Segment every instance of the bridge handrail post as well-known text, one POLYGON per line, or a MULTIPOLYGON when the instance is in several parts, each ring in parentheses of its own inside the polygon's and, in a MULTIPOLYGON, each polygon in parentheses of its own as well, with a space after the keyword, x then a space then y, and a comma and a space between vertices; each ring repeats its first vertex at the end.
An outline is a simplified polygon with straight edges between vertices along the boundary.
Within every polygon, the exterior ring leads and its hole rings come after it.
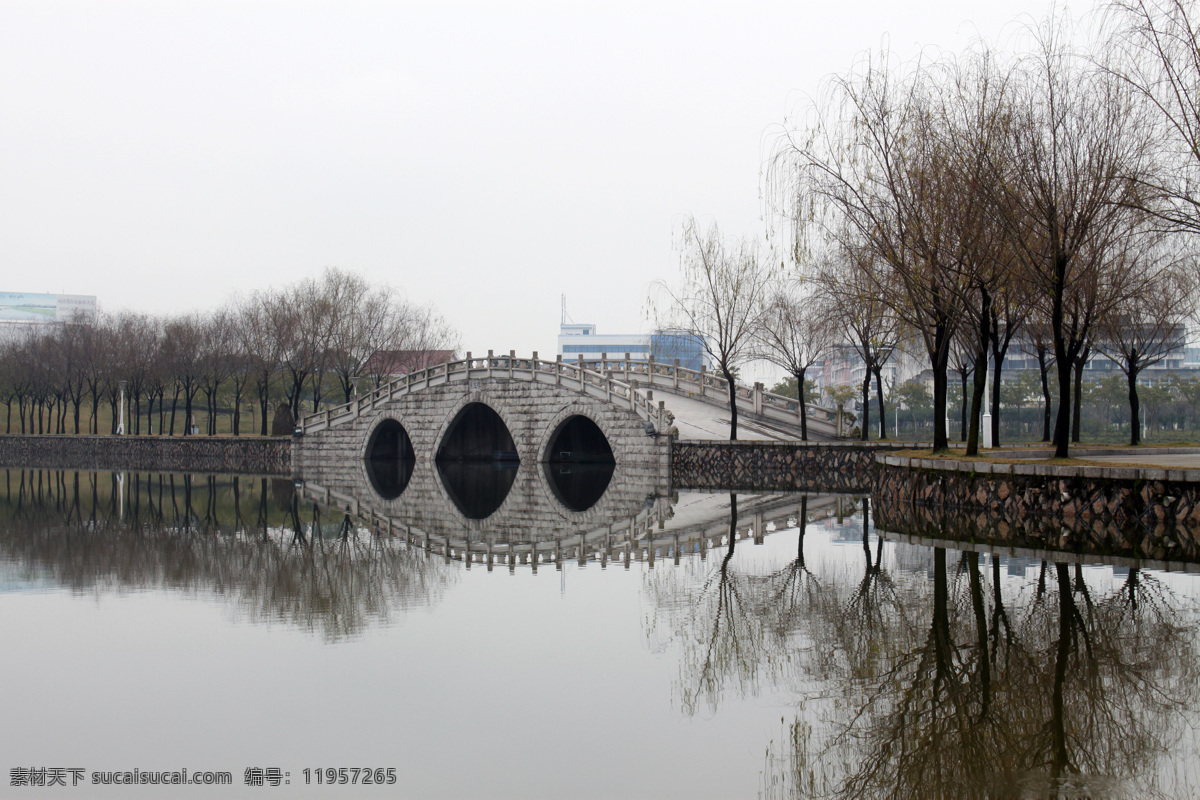
POLYGON ((556 358, 555 367, 555 382, 556 386, 561 386, 562 382, 563 357, 560 353, 556 358))
POLYGON ((510 380, 513 378, 514 372, 515 350, 510 350, 508 361, 508 377, 510 380))

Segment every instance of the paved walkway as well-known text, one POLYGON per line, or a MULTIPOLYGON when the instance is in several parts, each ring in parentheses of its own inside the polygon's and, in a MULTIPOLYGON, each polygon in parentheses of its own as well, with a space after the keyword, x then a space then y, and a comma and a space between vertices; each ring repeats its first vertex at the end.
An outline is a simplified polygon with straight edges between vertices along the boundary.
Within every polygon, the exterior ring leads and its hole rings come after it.
MULTIPOLYGON (((663 392, 654 392, 654 399, 666 403, 667 410, 677 416, 674 424, 679 430, 679 439, 730 439, 730 410, 690 398, 663 392)), ((776 432, 760 423, 738 415, 738 439, 756 441, 794 439, 799 438, 776 432)))
MULTIPOLYGON (((728 410, 703 401, 656 390, 655 399, 664 401, 665 407, 675 415, 674 425, 679 429, 681 439, 706 440, 729 440, 730 415, 728 410)), ((788 433, 773 429, 769 424, 749 419, 743 414, 739 416, 738 439, 761 441, 767 440, 794 441, 799 439, 798 433, 788 433)), ((823 437, 815 436, 810 426, 810 439, 816 441, 823 437)))
POLYGON ((1092 455, 1078 456, 1090 460, 1120 464, 1146 464, 1160 467, 1175 468, 1200 469, 1200 452, 1190 453, 1171 453, 1136 452, 1126 455, 1092 455))

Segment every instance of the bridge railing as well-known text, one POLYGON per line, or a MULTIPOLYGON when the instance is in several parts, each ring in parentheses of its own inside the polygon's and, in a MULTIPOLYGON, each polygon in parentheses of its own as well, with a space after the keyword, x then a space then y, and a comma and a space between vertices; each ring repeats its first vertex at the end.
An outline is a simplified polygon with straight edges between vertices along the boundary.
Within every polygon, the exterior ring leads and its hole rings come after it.
MULTIPOLYGON (((607 354, 602 354, 599 364, 600 373, 619 375, 625 382, 644 381, 650 388, 665 388, 674 393, 724 405, 728 403, 728 383, 724 378, 705 369, 695 370, 680 366, 677 360, 670 364, 648 360, 631 360, 626 353, 624 358, 608 359, 607 354)), ((736 385, 735 390, 739 410, 794 427, 800 425, 800 405, 797 399, 766 391, 761 383, 756 383, 751 387, 736 385)), ((808 421, 825 432, 834 432, 837 426, 836 411, 811 404, 806 404, 808 421)))
POLYGON ((586 368, 583 361, 575 362, 564 361, 561 357, 554 361, 539 359, 536 352, 529 358, 517 357, 514 351, 506 355, 496 355, 490 351, 486 357, 474 357, 469 352, 465 358, 428 367, 388 382, 346 403, 302 418, 299 425, 303 433, 309 434, 352 421, 381 403, 386 403, 399 396, 452 382, 502 378, 557 385, 618 405, 627 407, 641 418, 652 423, 656 431, 665 432, 670 422, 662 401, 654 402, 652 387, 644 387, 586 368))

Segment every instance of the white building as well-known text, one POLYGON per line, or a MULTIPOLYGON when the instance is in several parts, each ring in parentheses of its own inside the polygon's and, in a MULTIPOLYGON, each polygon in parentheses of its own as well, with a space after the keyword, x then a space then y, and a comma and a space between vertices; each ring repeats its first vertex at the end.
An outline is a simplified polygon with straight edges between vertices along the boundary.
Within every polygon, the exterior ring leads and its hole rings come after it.
POLYGON ((560 333, 558 337, 558 353, 566 361, 576 361, 581 357, 586 362, 598 362, 606 353, 608 360, 623 360, 627 353, 630 360, 644 361, 649 359, 651 352, 651 337, 647 334, 613 334, 601 335, 597 333, 597 326, 593 324, 563 323, 560 327, 560 333))
POLYGON ((677 362, 683 367, 695 370, 712 367, 711 361, 704 349, 704 343, 698 335, 686 331, 670 330, 658 330, 651 334, 598 334, 595 324, 564 323, 560 327, 558 339, 558 354, 566 361, 598 362, 605 358, 610 361, 621 361, 627 358, 631 361, 647 361, 651 359, 667 364, 677 362))

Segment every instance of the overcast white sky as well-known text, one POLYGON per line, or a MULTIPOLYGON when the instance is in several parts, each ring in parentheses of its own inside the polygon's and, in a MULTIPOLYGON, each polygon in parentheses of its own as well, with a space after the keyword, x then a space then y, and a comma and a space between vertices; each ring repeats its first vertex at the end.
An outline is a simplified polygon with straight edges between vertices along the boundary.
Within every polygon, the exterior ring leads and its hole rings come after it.
POLYGON ((216 307, 232 295, 315 275, 329 264, 352 269, 438 307, 462 333, 464 349, 554 353, 562 293, 575 322, 595 322, 603 334, 646 331, 645 298, 650 282, 677 274, 673 236, 684 214, 717 221, 727 234, 758 234, 764 229, 760 171, 770 132, 831 73, 842 72, 886 35, 897 55, 913 56, 923 44, 957 51, 977 32, 994 39, 1019 15, 1045 16, 1047 2, 1012 0, 973 4, 934 1, 735 2, 232 2, 0 1, 0 290, 96 294, 103 308, 171 312, 216 307))

